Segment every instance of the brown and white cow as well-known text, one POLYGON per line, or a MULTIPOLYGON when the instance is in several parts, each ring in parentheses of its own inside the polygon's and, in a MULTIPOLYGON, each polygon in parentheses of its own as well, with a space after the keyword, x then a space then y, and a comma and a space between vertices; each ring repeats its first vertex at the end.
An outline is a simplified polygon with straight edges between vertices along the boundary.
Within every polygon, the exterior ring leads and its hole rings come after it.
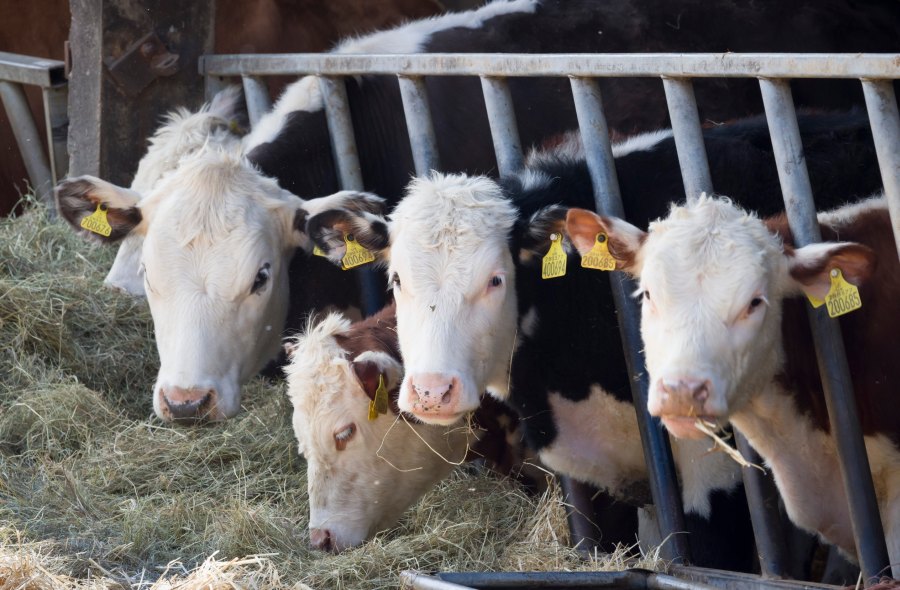
POLYGON ((896 388, 900 380, 900 366, 897 362, 896 318, 900 318, 900 269, 885 200, 876 198, 818 215, 824 240, 833 240, 796 249, 783 215, 763 221, 725 200, 702 197, 694 203, 673 208, 667 218, 651 224, 647 232, 618 219, 601 217, 589 211, 571 210, 566 221, 568 233, 581 253, 591 250, 598 233, 604 233, 619 268, 639 278, 642 307, 642 332, 650 380, 649 407, 678 438, 702 436, 693 426, 697 417, 720 423, 730 421, 760 453, 771 468, 792 520, 853 556, 856 551, 834 438, 830 435, 821 382, 818 376, 803 294, 824 300, 837 274, 858 287, 862 308, 840 318, 876 491, 893 564, 900 564, 900 412, 897 407, 896 388))
POLYGON ((368 319, 352 324, 340 314, 332 313, 290 343, 290 363, 284 368, 288 379, 288 394, 294 407, 293 425, 300 453, 306 458, 310 514, 310 542, 314 548, 336 551, 355 546, 394 524, 406 509, 465 460, 483 458, 499 472, 509 473, 522 462, 518 445, 508 443, 516 423, 514 415, 496 402, 487 402, 474 417, 473 423, 448 427, 425 425, 414 419, 402 419, 396 407, 396 398, 403 373, 397 342, 395 309, 392 305, 368 319), (382 379, 388 403, 385 413, 368 414, 382 379))

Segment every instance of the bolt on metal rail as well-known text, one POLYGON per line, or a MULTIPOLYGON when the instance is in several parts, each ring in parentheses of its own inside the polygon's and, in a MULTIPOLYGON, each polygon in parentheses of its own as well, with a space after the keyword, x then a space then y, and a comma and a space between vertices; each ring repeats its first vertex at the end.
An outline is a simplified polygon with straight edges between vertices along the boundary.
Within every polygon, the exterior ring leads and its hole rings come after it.
MULTIPOLYGON (((506 77, 569 77, 595 195, 597 212, 621 216, 623 211, 597 77, 660 77, 664 87, 686 193, 690 197, 713 190, 691 79, 696 78, 755 78, 759 80, 790 226, 799 246, 821 240, 788 80, 795 78, 840 78, 860 80, 863 87, 896 242, 900 252, 900 121, 892 81, 900 77, 900 54, 725 54, 603 54, 599 55, 495 54, 341 55, 327 54, 204 56, 199 71, 206 77, 208 97, 222 86, 224 76, 243 76, 250 104, 269 104, 262 85, 245 82, 266 75, 321 75, 324 87, 342 87, 342 77, 362 75, 397 75, 418 175, 441 167, 423 76, 480 76, 500 174, 507 175, 522 167, 522 153, 506 77)), ((868 581, 883 573, 889 562, 838 324, 819 310, 809 310, 832 429, 835 435, 862 571, 868 581)), ((649 474, 652 499, 657 506, 663 538, 684 529, 682 505, 668 438, 658 420, 650 417, 646 408, 648 384, 642 356, 637 307, 628 294, 632 289, 629 279, 619 272, 613 287, 649 474)), ((778 552, 784 544, 763 501, 772 484, 746 468, 744 473, 763 574, 777 577, 784 571, 778 552)), ((345 92, 325 90, 326 104, 333 147, 343 188, 359 188, 362 181, 345 92)), ((511 585, 486 585, 488 580, 461 574, 443 581, 410 574, 403 582, 419 588, 460 587, 460 583, 499 587, 564 587, 566 576, 539 575, 507 580, 511 585)), ((683 535, 674 534, 665 548, 669 559, 690 561, 688 544, 683 535)), ((608 585, 602 576, 578 584, 608 585)), ((752 450, 740 436, 737 441, 742 450, 752 450)), ((684 568, 683 577, 696 574, 697 568, 684 568)))

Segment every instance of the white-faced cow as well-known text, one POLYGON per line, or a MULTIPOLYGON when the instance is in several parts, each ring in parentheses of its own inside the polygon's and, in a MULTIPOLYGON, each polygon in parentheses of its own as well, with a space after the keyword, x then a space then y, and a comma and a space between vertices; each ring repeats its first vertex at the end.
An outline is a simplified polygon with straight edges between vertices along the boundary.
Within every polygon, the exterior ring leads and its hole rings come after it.
MULTIPOLYGON (((343 258, 347 233, 384 258, 397 305, 399 342, 406 368, 398 406, 426 422, 450 425, 479 405, 479 392, 486 390, 507 401, 519 414, 526 442, 548 466, 641 504, 647 497, 639 492, 647 478, 607 273, 579 268, 577 254, 569 253, 564 277, 541 279, 542 258, 550 249, 551 235, 563 236, 567 206, 594 204, 587 166, 570 141, 553 151, 535 155, 524 172, 499 184, 486 178, 436 174, 414 182, 386 225, 347 211, 327 211, 308 219, 307 232, 334 262, 343 258)), ((870 133, 863 114, 801 116, 810 174, 822 203, 862 197, 881 185, 870 133)), ((778 181, 765 121, 760 117, 704 131, 714 182, 759 211, 780 211, 778 181)), ((616 165, 627 213, 640 224, 665 213, 669 200, 685 194, 671 132, 637 137, 615 147, 616 165)), ((703 457, 706 447, 679 444, 676 448, 687 512, 698 517, 697 526, 718 521, 741 501, 735 495, 739 477, 737 467, 718 457, 703 457)), ((721 541, 711 544, 713 550, 729 546, 721 541)), ((749 569, 747 561, 730 566, 749 569)))
POLYGON ((854 557, 856 550, 834 439, 830 431, 808 323, 806 295, 822 300, 842 284, 848 295, 826 303, 829 310, 861 302, 862 308, 841 317, 840 321, 870 463, 895 575, 900 561, 900 412, 897 408, 896 387, 900 380, 894 319, 900 317, 900 268, 885 200, 879 197, 818 215, 824 243, 797 248, 783 216, 762 220, 725 200, 703 197, 694 203, 673 208, 666 219, 652 223, 646 232, 624 221, 578 210, 568 212, 567 229, 581 253, 590 249, 597 233, 605 233, 620 268, 639 278, 643 303, 641 327, 650 379, 649 409, 678 437, 702 436, 693 426, 698 418, 720 423, 728 421, 747 437, 771 468, 791 519, 802 528, 813 531, 854 557), (856 295, 846 284, 859 286, 856 295))
POLYGON ((300 453, 306 457, 310 513, 310 543, 317 549, 338 551, 361 543, 394 524, 406 509, 464 460, 480 458, 502 474, 522 466, 521 446, 513 439, 517 421, 513 413, 488 399, 469 424, 446 427, 425 425, 412 418, 401 419, 395 402, 403 372, 396 338, 394 309, 392 305, 374 316, 352 325, 341 314, 331 313, 289 344, 291 361, 284 370, 288 377, 288 394, 294 407, 293 426, 300 453), (383 397, 374 413, 369 414, 380 393, 383 397))
MULTIPOLYGON (((600 3, 584 0, 515 0, 493 3, 476 10, 416 22, 340 44, 336 51, 383 53, 464 51, 468 52, 727 51, 887 51, 893 49, 900 14, 871 0, 861 0, 870 7, 861 11, 859 1, 833 0, 825 4, 815 0, 748 6, 653 0, 618 0, 600 3), (766 22, 764 27, 747 26, 754 22, 766 22)), ((231 215, 226 211, 178 219, 188 241, 154 244, 159 252, 123 253, 119 258, 130 263, 123 271, 136 278, 141 268, 134 263, 142 257, 151 282, 156 281, 146 262, 152 258, 163 267, 155 276, 170 277, 166 269, 203 262, 203 274, 234 286, 270 279, 280 287, 268 296, 277 305, 288 307, 286 284, 291 280, 287 329, 300 328, 300 320, 308 310, 333 305, 342 309, 359 302, 355 277, 310 256, 308 249, 291 259, 295 236, 270 233, 282 220, 260 221, 267 213, 266 202, 242 192, 255 184, 271 185, 261 175, 276 178, 281 188, 307 199, 331 193, 338 188, 321 97, 315 78, 303 78, 290 88, 246 140, 247 172, 256 171, 261 178, 237 182, 237 176, 219 175, 213 157, 205 177, 217 177, 216 189, 242 201, 244 212, 257 225, 227 224, 204 225, 204 219, 231 215), (281 247, 282 262, 252 269, 250 278, 238 274, 249 270, 234 262, 259 258, 259 251, 270 252, 281 247), (221 247, 199 251, 219 243, 230 244, 226 254, 221 247)), ((239 385, 274 347, 269 345, 282 329, 283 312, 241 316, 240 327, 228 328, 236 312, 228 289, 202 287, 205 298, 194 297, 200 284, 175 282, 166 284, 168 300, 176 299, 189 309, 198 300, 206 303, 188 318, 164 319, 181 313, 153 301, 155 322, 185 323, 185 331, 159 344, 161 357, 178 360, 180 368, 168 377, 177 415, 229 416, 239 407, 239 385), (175 344, 184 340, 199 345, 190 356, 175 344), (204 412, 212 397, 218 398, 219 413, 204 412), (229 358, 213 358, 227 346, 229 358), (221 376, 220 366, 229 366, 227 377, 221 376), (212 385, 226 378, 229 385, 212 385)), ((414 168, 395 77, 362 77, 349 80, 348 94, 365 185, 394 203, 414 168)), ((478 80, 437 76, 427 82, 442 163, 446 170, 490 172, 495 161, 478 80)), ((575 125, 568 81, 524 78, 509 82, 518 113, 520 137, 526 145, 575 125)), ((625 79, 601 81, 611 124, 624 132, 659 125, 668 117, 661 88, 651 80, 625 79)), ((705 117, 719 120, 759 109, 759 98, 750 81, 697 83, 697 94, 705 117)), ((73 210, 63 214, 76 224, 101 201, 130 210, 137 198, 107 199, 115 187, 85 179, 59 186, 60 201, 73 210)), ((800 104, 839 106, 860 101, 858 86, 845 80, 822 92, 817 82, 797 81, 793 94, 800 104)), ((168 193, 192 199, 194 190, 208 190, 186 177, 183 184, 169 182, 168 193)), ((121 223, 111 237, 121 237, 125 228, 121 223)), ((123 211, 109 213, 110 219, 121 220, 123 211)), ((139 236, 149 224, 134 224, 139 236)), ((168 331, 157 324, 158 335, 168 331)), ((173 414, 159 411, 165 419, 173 414)))

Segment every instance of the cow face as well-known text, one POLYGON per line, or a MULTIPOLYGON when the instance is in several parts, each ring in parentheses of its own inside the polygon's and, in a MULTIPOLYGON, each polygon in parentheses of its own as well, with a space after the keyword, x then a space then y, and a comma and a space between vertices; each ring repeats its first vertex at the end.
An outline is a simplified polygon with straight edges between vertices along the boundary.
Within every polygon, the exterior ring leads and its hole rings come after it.
POLYGON ((240 408, 240 387, 277 353, 287 306, 288 288, 287 267, 295 247, 309 244, 301 229, 307 215, 318 211, 317 204, 331 206, 344 202, 340 194, 322 200, 304 201, 278 187, 275 181, 259 174, 236 150, 209 148, 189 158, 144 196, 88 176, 66 180, 56 190, 61 214, 78 229, 85 218, 104 210, 109 235, 89 234, 103 241, 113 242, 130 235, 142 236, 139 265, 153 319, 161 365, 153 394, 153 410, 164 420, 201 418, 219 420, 235 415, 240 408))
POLYGON ((703 435, 692 426, 698 417, 717 422, 740 410, 774 378, 782 359, 780 318, 783 298, 806 293, 823 299, 830 286, 829 272, 839 267, 848 281, 857 284, 866 278, 874 261, 871 250, 855 243, 824 243, 797 249, 784 248, 779 238, 768 231, 764 222, 732 205, 728 200, 702 197, 694 204, 673 208, 668 218, 651 224, 648 234, 620 220, 600 217, 584 210, 569 211, 566 230, 581 253, 589 252, 598 233, 607 233, 611 251, 620 267, 641 279, 638 294, 642 300, 642 334, 650 379, 649 412, 659 417, 675 436, 696 438, 703 435))
POLYGON ((467 454, 467 436, 463 428, 446 428, 407 423, 391 411, 372 420, 368 417, 370 401, 374 398, 380 375, 395 399, 403 368, 391 355, 380 351, 364 351, 352 359, 337 341, 349 327, 349 322, 337 314, 332 314, 291 344, 291 363, 285 368, 288 378, 288 393, 294 408, 293 425, 300 453, 306 458, 310 514, 310 541, 314 548, 336 551, 361 544, 376 533, 393 525, 407 508, 441 479, 467 454))
POLYGON ((309 219, 307 232, 334 262, 341 260, 346 250, 344 236, 352 233, 359 242, 386 260, 389 280, 396 301, 399 341, 406 369, 399 400, 399 408, 430 424, 451 424, 478 407, 481 392, 488 391, 501 398, 506 396, 510 358, 514 347, 516 321, 515 270, 508 242, 517 212, 496 183, 487 178, 433 173, 430 178, 416 179, 409 185, 406 195, 391 215, 389 229, 382 221, 335 210, 309 219))

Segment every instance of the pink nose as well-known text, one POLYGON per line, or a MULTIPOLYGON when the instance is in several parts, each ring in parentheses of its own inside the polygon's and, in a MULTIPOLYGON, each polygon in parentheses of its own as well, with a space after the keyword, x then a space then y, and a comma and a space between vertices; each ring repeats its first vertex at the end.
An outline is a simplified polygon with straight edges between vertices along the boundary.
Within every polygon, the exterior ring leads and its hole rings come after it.
POLYGON ((415 414, 430 415, 454 415, 460 399, 460 383, 458 378, 438 373, 423 373, 410 376, 408 389, 406 393, 410 406, 415 414))
POLYGON ((216 406, 217 392, 210 388, 185 388, 174 386, 160 389, 161 405, 163 415, 173 420, 187 420, 210 419, 215 420, 220 419, 216 406))
POLYGON ((662 417, 663 421, 670 433, 680 438, 693 438, 702 437, 701 433, 694 428, 695 421, 699 418, 707 418, 706 402, 709 398, 712 386, 709 380, 685 378, 664 378, 657 381, 656 389, 651 397, 648 409, 652 415, 662 417))
POLYGON ((312 548, 324 551, 334 551, 335 549, 329 529, 310 528, 310 544, 312 548))

